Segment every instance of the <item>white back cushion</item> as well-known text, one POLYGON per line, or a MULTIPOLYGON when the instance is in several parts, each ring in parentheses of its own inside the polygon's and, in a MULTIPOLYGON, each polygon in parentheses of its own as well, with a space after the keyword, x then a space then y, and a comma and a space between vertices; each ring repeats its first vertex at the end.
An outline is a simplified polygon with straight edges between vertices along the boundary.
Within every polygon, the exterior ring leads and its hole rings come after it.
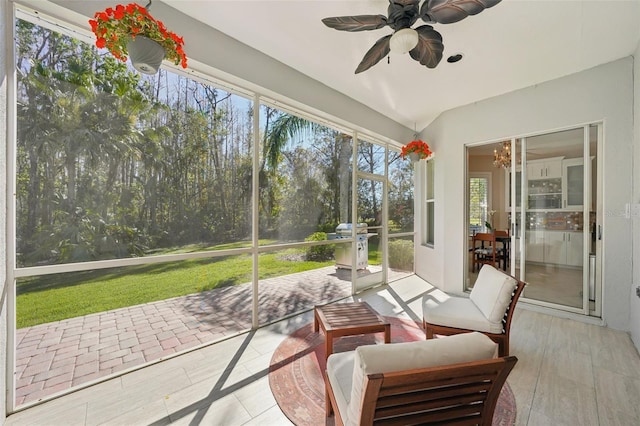
POLYGON ((518 282, 512 277, 502 272, 490 265, 484 265, 481 269, 470 295, 471 300, 491 323, 500 323, 511 300, 512 294, 518 282))
POLYGON ((485 335, 478 332, 472 332, 434 339, 405 343, 360 346, 356 348, 351 395, 348 411, 345 422, 347 425, 359 423, 361 401, 365 375, 379 373, 391 372, 453 364, 493 358, 497 356, 498 350, 498 345, 485 335))

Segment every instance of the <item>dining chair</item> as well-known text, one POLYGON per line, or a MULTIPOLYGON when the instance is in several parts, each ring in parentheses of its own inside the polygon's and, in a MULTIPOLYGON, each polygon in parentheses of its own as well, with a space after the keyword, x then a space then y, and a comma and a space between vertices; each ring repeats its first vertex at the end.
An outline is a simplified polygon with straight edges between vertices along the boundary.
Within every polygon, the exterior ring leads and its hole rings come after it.
POLYGON ((474 253, 473 260, 473 271, 479 270, 482 265, 487 264, 494 266, 499 265, 499 260, 496 248, 496 237, 494 233, 478 233, 473 236, 473 245, 472 245, 474 253))
POLYGON ((494 230, 493 232, 495 236, 497 245, 496 248, 496 257, 499 263, 501 261, 503 266, 502 269, 506 271, 509 264, 510 246, 510 234, 508 229, 506 230, 494 230))

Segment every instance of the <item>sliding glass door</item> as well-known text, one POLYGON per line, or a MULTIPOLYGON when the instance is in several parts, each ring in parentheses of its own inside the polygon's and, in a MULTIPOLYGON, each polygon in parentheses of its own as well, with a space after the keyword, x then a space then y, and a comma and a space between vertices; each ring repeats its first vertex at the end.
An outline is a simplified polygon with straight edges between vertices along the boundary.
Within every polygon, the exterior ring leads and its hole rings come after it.
POLYGON ((467 188, 468 217, 464 230, 469 233, 468 262, 466 285, 471 288, 477 276, 474 259, 473 234, 479 232, 507 232, 508 236, 498 248, 506 250, 506 260, 496 265, 527 283, 521 300, 534 304, 581 314, 599 316, 601 287, 599 276, 600 245, 596 232, 598 225, 597 153, 601 131, 599 123, 560 131, 503 141, 487 145, 468 147, 467 175, 469 184, 467 188), (484 211, 478 189, 482 187, 476 179, 483 173, 490 176, 491 187, 484 192, 491 194, 490 202, 484 211))

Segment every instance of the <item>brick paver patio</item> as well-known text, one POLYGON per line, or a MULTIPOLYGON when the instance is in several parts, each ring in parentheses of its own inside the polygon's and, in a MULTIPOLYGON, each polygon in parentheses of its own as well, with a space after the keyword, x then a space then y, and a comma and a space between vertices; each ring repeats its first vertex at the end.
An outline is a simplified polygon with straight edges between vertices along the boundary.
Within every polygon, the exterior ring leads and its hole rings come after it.
MULTIPOLYGON (((220 340, 227 336, 248 330, 251 326, 251 283, 226 287, 195 294, 19 329, 16 334, 16 406, 34 402, 76 386, 143 365, 198 346, 220 340)), ((259 323, 262 325, 321 304, 349 296, 351 292, 350 272, 330 267, 259 281, 259 323)), ((408 274, 390 271, 390 281, 408 274)))

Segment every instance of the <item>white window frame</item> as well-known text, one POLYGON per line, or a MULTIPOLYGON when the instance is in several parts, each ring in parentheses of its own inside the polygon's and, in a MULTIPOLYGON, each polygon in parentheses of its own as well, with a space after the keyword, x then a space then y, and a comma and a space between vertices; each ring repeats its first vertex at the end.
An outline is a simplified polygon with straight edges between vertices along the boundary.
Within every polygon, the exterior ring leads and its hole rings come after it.
MULTIPOLYGON (((471 172, 468 177, 469 191, 469 210, 471 210, 471 205, 470 200, 471 196, 470 189, 470 183, 471 179, 485 179, 487 183, 486 205, 484 209, 482 222, 481 227, 482 232, 488 232, 488 230, 484 224, 489 220, 488 213, 491 210, 493 210, 492 205, 492 194, 493 190, 492 185, 492 172, 471 172)), ((469 211, 469 227, 471 217, 469 211)))
POLYGON ((436 197, 435 190, 435 166, 434 159, 432 158, 426 160, 424 178, 424 195, 423 199, 425 200, 423 219, 423 245, 430 248, 435 248, 435 207, 436 209, 435 201, 436 197), (433 217, 429 216, 430 206, 432 207, 433 217), (434 226, 429 227, 430 222, 434 226))

